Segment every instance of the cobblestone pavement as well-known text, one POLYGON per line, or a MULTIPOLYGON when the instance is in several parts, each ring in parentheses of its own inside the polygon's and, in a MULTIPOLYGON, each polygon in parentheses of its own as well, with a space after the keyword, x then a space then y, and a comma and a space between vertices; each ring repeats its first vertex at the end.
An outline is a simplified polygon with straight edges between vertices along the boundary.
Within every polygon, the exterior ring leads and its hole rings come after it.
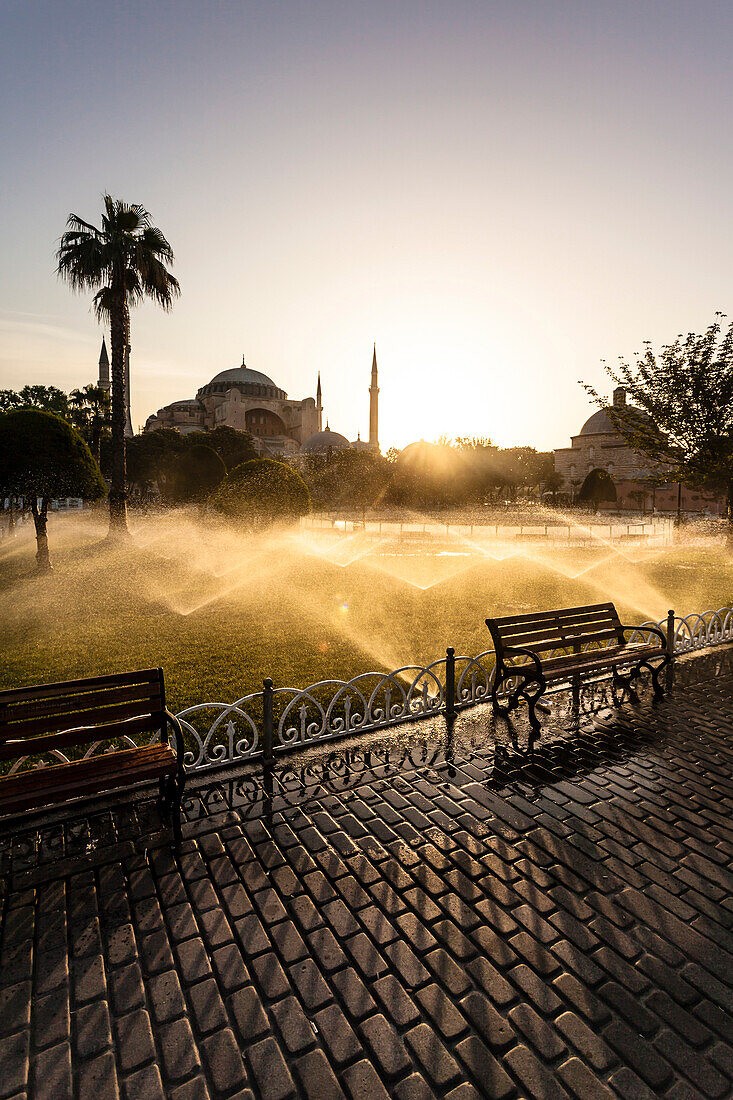
POLYGON ((256 770, 190 790, 182 849, 173 856, 152 801, 97 810, 83 821, 49 819, 0 838, 3 909, 0 969, 0 1097, 149 1100, 216 1098, 399 1100, 494 1098, 720 1098, 733 1096, 733 650, 721 650, 680 663, 674 692, 659 705, 630 703, 569 722, 556 715, 531 759, 506 740, 506 726, 479 712, 465 713, 450 733, 439 722, 364 745, 325 750, 284 766, 265 784, 256 770))

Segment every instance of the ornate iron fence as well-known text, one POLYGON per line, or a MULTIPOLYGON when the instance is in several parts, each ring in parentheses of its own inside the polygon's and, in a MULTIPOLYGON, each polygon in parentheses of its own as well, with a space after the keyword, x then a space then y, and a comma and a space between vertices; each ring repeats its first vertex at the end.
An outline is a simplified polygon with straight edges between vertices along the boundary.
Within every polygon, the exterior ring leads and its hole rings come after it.
MULTIPOLYGON (((367 672, 346 681, 326 680, 301 689, 274 686, 272 680, 265 679, 262 691, 247 695, 231 703, 204 702, 177 713, 186 737, 185 764, 189 770, 205 770, 257 759, 271 761, 278 755, 328 741, 386 728, 442 713, 450 717, 459 711, 489 700, 494 674, 494 652, 489 649, 475 656, 457 655, 449 646, 444 657, 426 666, 406 666, 388 673, 367 672)), ((671 611, 664 621, 643 623, 630 639, 643 640, 645 625, 664 629, 669 649, 678 655, 733 640, 733 606, 679 618, 671 611)))

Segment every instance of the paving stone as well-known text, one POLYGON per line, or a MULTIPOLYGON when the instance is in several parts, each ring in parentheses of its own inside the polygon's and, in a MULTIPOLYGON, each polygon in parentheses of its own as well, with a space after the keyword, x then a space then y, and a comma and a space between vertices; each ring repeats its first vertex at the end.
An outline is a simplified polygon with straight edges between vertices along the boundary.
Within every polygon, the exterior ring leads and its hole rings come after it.
POLYGON ((182 1016, 186 1010, 186 1006, 177 973, 173 970, 165 973, 152 976, 148 982, 148 992, 155 1020, 160 1023, 182 1016))
MULTIPOLYGON (((120 1093, 117 1071, 112 1053, 107 1051, 80 1065, 78 1077, 78 1100, 118 1100, 120 1093)), ((134 1097, 143 1097, 152 1100, 164 1095, 162 1091, 156 1091, 156 1080, 160 1080, 157 1067, 151 1066, 127 1078, 127 1096, 130 1100, 134 1097), (146 1091, 132 1091, 140 1084, 146 1091)))
POLYGON ((393 1087, 393 1094, 397 1100, 436 1100, 436 1095, 424 1079, 420 1074, 414 1073, 393 1087))
POLYGON ((383 1015, 377 1014, 362 1022, 359 1028, 359 1033, 366 1045, 373 1059, 378 1065, 385 1076, 390 1079, 398 1077, 410 1067, 411 1063, 399 1035, 383 1015))
POLYGON ((209 953, 201 940, 194 938, 175 945, 175 951, 178 962, 181 977, 185 983, 191 983, 208 976, 212 973, 209 958, 209 953))
POLYGON ((460 1002, 460 1006, 463 1011, 470 1019, 481 1036, 493 1050, 501 1050, 516 1042, 516 1032, 503 1013, 499 1012, 483 993, 476 991, 472 991, 460 1002))
POLYGON ((72 1100, 73 1090, 72 1082, 71 1051, 70 1044, 66 1042, 46 1049, 36 1055, 32 1061, 31 1069, 32 1095, 39 1100, 72 1100))
MULTIPOLYGON (((498 1061, 485 1045, 474 1035, 470 1035, 456 1045, 455 1051, 482 1090, 482 1095, 489 1096, 494 1100, 502 1100, 515 1094, 515 1086, 498 1061)), ((457 1090, 453 1090, 450 1095, 458 1095, 457 1090)))
POLYGON ((456 963, 443 948, 438 948, 426 955, 423 961, 427 964, 440 982, 456 997, 460 996, 464 991, 470 987, 471 983, 464 970, 460 967, 456 963))
POLYGON ((315 1050, 298 1058, 295 1063, 295 1069, 305 1095, 310 1100, 339 1100, 346 1096, 332 1071, 324 1054, 321 1050, 315 1050))
POLYGON ((396 968, 403 982, 407 988, 416 988, 429 980, 430 975, 409 946, 401 939, 387 946, 384 950, 384 954, 396 968))
MULTIPOLYGON (((271 930, 272 940, 277 947, 285 963, 293 963, 308 956, 308 951, 302 938, 292 922, 284 921, 276 926, 271 930)), ((263 929, 263 945, 262 950, 270 950, 272 946, 263 929)), ((245 947, 251 953, 255 953, 250 945, 244 939, 245 947)), ((255 947, 259 948, 260 940, 258 939, 255 947)))
POLYGON ((106 1001, 98 1001, 80 1007, 73 1013, 76 1053, 83 1059, 87 1059, 112 1046, 112 1035, 108 1007, 106 1001))
POLYGON ((115 1020, 115 1027, 117 1035, 117 1048, 120 1067, 125 1071, 135 1069, 146 1062, 153 1060, 155 1056, 152 1031, 149 1017, 147 1011, 139 1009, 115 1020))
POLYGON ((431 1018, 434 1025, 444 1039, 452 1040, 467 1030, 468 1026, 466 1019, 440 987, 433 983, 418 991, 416 997, 423 1008, 431 1018))
POLYGON ((230 992, 248 983, 250 979, 249 973, 243 961, 241 950, 237 944, 232 943, 224 946, 213 952, 212 959, 220 987, 225 994, 230 992))
POLYGON ((272 1007, 272 1014, 276 1021, 281 1033, 284 1044, 288 1051, 293 1054, 297 1054, 315 1044, 315 1033, 296 998, 292 996, 284 999, 272 1007))
POLYGON ((0 1096, 9 1097, 16 1093, 24 1092, 28 1083, 29 1067, 29 1032, 26 1030, 4 1038, 0 1039, 0 1066, 2 1070, 0 1077, 0 1096))
POLYGON ((247 1051, 247 1056, 262 1096, 266 1096, 271 1100, 286 1100, 294 1094, 295 1088, 292 1077, 278 1045, 273 1038, 267 1038, 249 1047, 247 1051))
POLYGON ((231 1029, 226 1028, 218 1031, 202 1040, 201 1051, 208 1074, 208 1078, 213 1084, 215 1091, 222 1093, 229 1093, 235 1088, 246 1083, 246 1075, 239 1046, 231 1029))
POLYGON ((350 1100, 390 1100, 390 1095, 380 1080, 373 1066, 365 1058, 344 1071, 341 1078, 347 1089, 350 1100))
POLYGON ((316 1010, 329 1002, 333 999, 333 995, 313 959, 309 958, 296 963, 289 968, 289 974, 300 995, 301 999, 307 1010, 311 1011, 316 1010))
POLYGON ((157 1033, 163 1060, 163 1067, 166 1078, 170 1081, 178 1081, 185 1077, 190 1076, 195 1070, 200 1068, 200 1062, 188 1019, 184 1017, 162 1026, 158 1029, 157 1033))
POLYGON ((405 1040, 409 1048, 423 1068, 429 1080, 439 1087, 444 1088, 455 1081, 460 1075, 460 1070, 455 1060, 432 1029, 424 1022, 406 1033, 405 1040))
POLYGON ((257 980, 257 982, 265 997, 271 1000, 277 1000, 291 992, 290 983, 277 957, 273 952, 259 956, 252 961, 252 968, 257 980))
MULTIPOLYGON (((541 1097, 545 1100, 570 1100, 570 1094, 562 1087, 556 1074, 548 1068, 523 1044, 519 1044, 511 1049, 504 1057, 504 1064, 508 1066, 526 1089, 529 1095, 533 1097, 541 1097)), ((634 1094, 627 1094, 629 1098, 634 1094)))
POLYGON ((269 1023, 256 991, 252 986, 247 986, 232 994, 228 1001, 228 1006, 235 1020, 241 1040, 246 1044, 264 1034, 269 1028, 269 1023))
POLYGON ((332 983, 337 990, 349 1013, 354 1019, 359 1020, 376 1010, 375 1002, 364 984, 353 969, 348 968, 335 974, 332 979, 332 983))
POLYGON ((339 969, 347 964, 347 958, 330 930, 326 928, 318 928, 307 937, 307 942, 319 965, 324 972, 328 972, 339 969))
POLYGON ((315 1023, 322 1040, 325 1044, 332 1061, 341 1066, 352 1061, 363 1052, 360 1044, 339 1006, 334 1003, 318 1012, 314 1019, 315 1023))
POLYGON ((170 1100, 211 1100, 211 1094, 204 1078, 200 1073, 197 1076, 174 1089, 168 1093, 170 1100))
POLYGON ((126 1079, 125 1084, 125 1094, 126 1100, 165 1100, 166 1096, 158 1067, 153 1064, 140 1070, 126 1079))
POLYGON ((530 1042, 534 1050, 538 1052, 544 1060, 549 1061, 555 1059, 566 1049, 565 1045, 552 1028, 527 1004, 520 1004, 510 1010, 508 1016, 512 1023, 530 1042))

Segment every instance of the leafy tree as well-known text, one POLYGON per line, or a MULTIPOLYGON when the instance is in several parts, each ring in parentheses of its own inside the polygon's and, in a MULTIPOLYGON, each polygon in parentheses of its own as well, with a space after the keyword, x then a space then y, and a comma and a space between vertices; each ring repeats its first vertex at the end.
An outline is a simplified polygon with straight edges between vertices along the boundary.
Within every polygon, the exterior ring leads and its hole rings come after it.
POLYGON ((581 502, 590 503, 597 507, 600 502, 616 502, 617 498, 616 488, 612 478, 604 469, 594 469, 588 473, 581 487, 578 498, 581 502))
POLYGON ((133 436, 127 441, 126 456, 129 482, 143 492, 151 488, 153 484, 157 486, 164 500, 171 500, 175 495, 175 473, 179 459, 187 444, 187 438, 173 428, 163 428, 133 436))
POLYGON ((543 480, 544 488, 545 492, 551 492, 552 502, 555 503, 558 492, 562 489, 564 482, 563 475, 554 469, 546 474, 543 480))
POLYGON ((226 467, 221 457, 210 447, 197 444, 188 447, 181 452, 175 470, 175 490, 177 499, 181 501, 197 501, 203 503, 220 484, 226 476, 226 467))
POLYGON ((0 414, 0 486, 4 492, 30 500, 36 533, 37 545, 36 561, 39 572, 47 572, 51 569, 47 535, 47 516, 49 501, 54 498, 72 496, 94 501, 104 496, 106 490, 99 468, 86 443, 72 426, 54 414, 36 409, 24 408, 0 414))
POLYGON ((0 411, 8 411, 18 408, 31 407, 55 413, 65 418, 69 415, 68 400, 66 394, 55 386, 26 385, 20 391, 6 390, 0 390, 0 411))
POLYGON ((89 444, 96 461, 100 462, 101 437, 103 430, 111 425, 111 404, 109 394, 105 387, 91 383, 80 389, 76 389, 71 392, 68 399, 71 421, 89 444))
POLYGON ((243 463, 231 470, 212 498, 213 506, 225 515, 245 522, 252 529, 264 528, 276 523, 287 522, 307 513, 310 507, 310 496, 306 484, 297 472, 289 466, 270 459, 257 459, 243 463))
POLYGON ((242 463, 258 457, 252 437, 249 433, 243 432, 226 425, 219 425, 213 429, 205 431, 194 431, 184 436, 188 445, 202 445, 213 450, 220 456, 224 463, 227 471, 242 463))
POLYGON ((111 336, 112 421, 112 473, 110 494, 110 536, 127 533, 126 504, 124 362, 130 343, 130 307, 150 298, 167 311, 180 291, 178 282, 164 266, 174 260, 171 246, 158 228, 152 225, 150 214, 142 205, 124 203, 105 194, 101 229, 70 213, 57 253, 58 274, 77 291, 96 290, 93 301, 98 320, 109 322, 111 336))
POLYGON ((592 386, 585 385, 585 389, 600 407, 604 408, 614 427, 630 446, 661 467, 668 479, 725 492, 727 496, 729 525, 728 544, 733 547, 733 322, 723 329, 724 314, 716 313, 714 322, 703 333, 682 335, 656 353, 648 341, 645 352, 632 364, 621 359, 616 369, 606 366, 607 373, 617 385, 623 385, 636 406, 648 415, 628 416, 599 396, 592 386))
POLYGON ((371 451, 357 451, 349 449, 334 453, 328 460, 325 456, 310 456, 303 470, 303 475, 315 504, 323 508, 357 508, 364 513, 367 508, 375 506, 382 498, 389 480, 390 470, 388 462, 378 453, 371 451))

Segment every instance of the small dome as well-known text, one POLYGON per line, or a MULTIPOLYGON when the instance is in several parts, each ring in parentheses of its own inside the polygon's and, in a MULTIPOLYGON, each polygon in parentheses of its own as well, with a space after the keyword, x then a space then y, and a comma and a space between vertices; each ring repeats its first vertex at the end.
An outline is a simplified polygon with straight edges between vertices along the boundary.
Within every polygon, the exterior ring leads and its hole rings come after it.
POLYGON ((225 382, 251 383, 275 387, 275 383, 267 376, 260 372, 242 366, 224 371, 218 374, 212 379, 210 384, 225 382))
MULTIPOLYGON (((619 435, 606 409, 599 409, 589 417, 582 427, 579 434, 583 436, 596 434, 619 435)), ((634 406, 622 405, 613 405, 614 411, 618 417, 647 422, 651 419, 645 411, 634 406)))
POLYGON ((301 449, 302 453, 309 454, 326 454, 330 448, 333 452, 347 449, 351 446, 347 438, 340 434, 332 431, 327 426, 326 430, 311 435, 303 444, 301 449))

